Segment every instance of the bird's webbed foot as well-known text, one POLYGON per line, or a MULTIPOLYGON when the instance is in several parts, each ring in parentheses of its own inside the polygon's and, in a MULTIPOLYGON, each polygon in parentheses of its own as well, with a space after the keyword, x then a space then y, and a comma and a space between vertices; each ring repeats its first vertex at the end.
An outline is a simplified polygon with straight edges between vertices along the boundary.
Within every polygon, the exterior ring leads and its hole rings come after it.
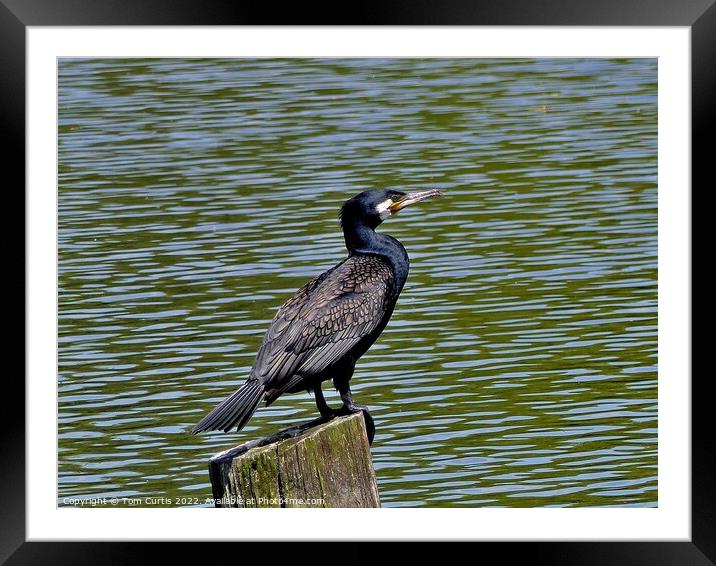
POLYGON ((375 434, 375 426, 374 421, 367 407, 354 403, 350 394, 350 390, 341 393, 341 398, 344 404, 338 409, 332 409, 326 402, 319 384, 314 390, 317 407, 322 418, 327 421, 337 416, 343 416, 353 414, 359 412, 363 413, 369 445, 372 444, 375 434))
POLYGON ((347 415, 359 412, 363 413, 369 445, 372 445, 375 434, 375 423, 367 407, 354 403, 351 397, 342 395, 344 403, 342 407, 336 411, 336 415, 347 415))

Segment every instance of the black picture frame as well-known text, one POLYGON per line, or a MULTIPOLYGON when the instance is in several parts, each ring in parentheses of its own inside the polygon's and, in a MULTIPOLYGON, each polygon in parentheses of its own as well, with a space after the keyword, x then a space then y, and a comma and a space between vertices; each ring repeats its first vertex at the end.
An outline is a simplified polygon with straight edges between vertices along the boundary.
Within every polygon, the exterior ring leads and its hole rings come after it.
MULTIPOLYGON (((25 33, 28 26, 138 25, 449 25, 688 26, 691 31, 692 69, 692 186, 707 185, 706 177, 713 151, 706 138, 711 136, 716 97, 716 5, 713 0, 557 0, 504 0, 497 2, 478 0, 454 0, 437 2, 388 0, 350 5, 350 11, 340 4, 309 6, 303 3, 287 3, 279 9, 266 3, 173 0, 0 0, 0 113, 6 144, 4 174, 13 173, 17 185, 25 184, 25 33)), ((497 551, 501 561, 525 560, 538 564, 714 564, 716 557, 716 507, 713 492, 715 453, 707 404, 713 399, 708 392, 709 370, 691 378, 692 404, 692 532, 691 542, 555 542, 491 543, 489 550, 497 551)), ((156 547, 153 543, 114 542, 108 543, 46 542, 25 542, 25 435, 24 384, 15 374, 5 373, 0 480, 0 559, 10 564, 122 564, 151 556, 156 547)), ((159 553, 164 562, 187 558, 186 545, 162 544, 159 553)), ((371 550, 322 549, 328 559, 372 556, 371 550)), ((213 548, 203 559, 231 558, 231 548, 213 548)), ((291 553, 291 562, 315 561, 315 553, 291 553)), ((708 331, 692 332, 692 345, 710 337, 708 331)), ((692 219, 692 241, 695 245, 710 238, 699 239, 692 219)), ((10 194, 15 184, 5 181, 10 194)), ((22 271, 23 295, 27 282, 22 271)), ((682 376, 686 384, 692 376, 682 376)), ((421 546, 410 546, 422 553, 421 546)), ((19 207, 24 211, 24 198, 19 207)))

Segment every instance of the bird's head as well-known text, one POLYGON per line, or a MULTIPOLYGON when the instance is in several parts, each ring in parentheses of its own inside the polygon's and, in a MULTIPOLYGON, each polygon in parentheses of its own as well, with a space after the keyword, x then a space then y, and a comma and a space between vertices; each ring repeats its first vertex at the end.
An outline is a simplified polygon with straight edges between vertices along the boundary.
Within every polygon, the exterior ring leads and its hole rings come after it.
POLYGON ((441 192, 436 189, 418 192, 406 193, 389 189, 387 190, 374 190, 362 192, 345 202, 341 210, 341 219, 344 224, 347 220, 356 221, 365 224, 374 229, 386 219, 394 215, 407 206, 433 197, 440 196, 441 192))

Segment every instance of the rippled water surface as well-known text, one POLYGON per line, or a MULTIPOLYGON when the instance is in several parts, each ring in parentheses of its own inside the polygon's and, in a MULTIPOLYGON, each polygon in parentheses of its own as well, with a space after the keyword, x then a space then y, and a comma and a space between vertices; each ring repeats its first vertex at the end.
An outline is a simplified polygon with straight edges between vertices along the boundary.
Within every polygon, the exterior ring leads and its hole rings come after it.
POLYGON ((383 506, 655 506, 657 502, 657 109, 656 60, 359 59, 341 60, 63 59, 59 63, 59 503, 70 497, 163 497, 203 501, 211 495, 206 464, 213 453, 315 416, 315 404, 308 394, 286 395, 269 408, 261 408, 241 434, 192 436, 186 431, 245 379, 274 310, 305 281, 341 260, 345 253, 337 216, 341 202, 368 188, 445 189, 446 197, 415 206, 380 227, 403 242, 411 257, 411 273, 389 326, 359 363, 351 385, 357 402, 370 406, 377 428, 373 452, 383 506))

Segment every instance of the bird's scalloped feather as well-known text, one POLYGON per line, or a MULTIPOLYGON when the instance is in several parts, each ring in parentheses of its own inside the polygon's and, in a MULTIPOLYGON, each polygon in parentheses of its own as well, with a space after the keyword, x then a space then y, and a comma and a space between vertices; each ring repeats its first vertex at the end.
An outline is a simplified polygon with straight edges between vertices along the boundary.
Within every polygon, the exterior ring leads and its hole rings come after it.
POLYGON ((350 256, 339 265, 306 284, 280 308, 267 332, 252 371, 252 376, 259 379, 266 389, 285 391, 287 387, 295 385, 294 375, 310 376, 318 374, 336 362, 363 338, 375 330, 382 320, 386 303, 391 291, 394 276, 391 267, 380 256, 350 256))

